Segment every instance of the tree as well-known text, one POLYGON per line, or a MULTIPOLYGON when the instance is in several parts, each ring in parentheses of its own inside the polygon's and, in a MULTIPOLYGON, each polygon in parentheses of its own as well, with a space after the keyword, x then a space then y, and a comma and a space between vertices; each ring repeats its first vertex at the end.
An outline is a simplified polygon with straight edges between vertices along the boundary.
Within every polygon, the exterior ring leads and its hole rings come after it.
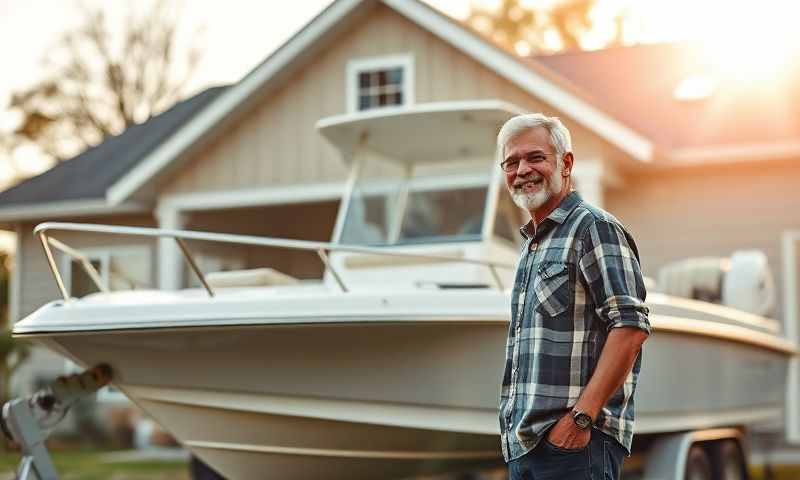
POLYGON ((80 27, 65 33, 44 59, 48 75, 35 85, 13 94, 9 107, 21 116, 18 126, 13 133, 0 139, 0 147, 9 153, 22 146, 34 145, 44 154, 55 160, 68 159, 109 136, 118 134, 132 125, 143 122, 172 105, 183 95, 183 91, 199 60, 199 50, 193 41, 178 55, 175 15, 165 0, 158 0, 145 15, 136 15, 130 10, 121 27, 113 27, 103 10, 82 7, 83 21, 80 27))
MULTIPOLYGON (((502 0, 497 8, 488 8, 472 4, 470 13, 466 20, 467 24, 486 35, 500 45, 521 55, 527 55, 533 52, 541 52, 578 49, 582 48, 582 39, 594 26, 591 15, 596 0, 557 0, 548 8, 535 9, 523 6, 521 0, 502 0)), ((622 37, 622 23, 618 17, 614 24, 615 35, 607 41, 610 44, 618 43, 622 37)))

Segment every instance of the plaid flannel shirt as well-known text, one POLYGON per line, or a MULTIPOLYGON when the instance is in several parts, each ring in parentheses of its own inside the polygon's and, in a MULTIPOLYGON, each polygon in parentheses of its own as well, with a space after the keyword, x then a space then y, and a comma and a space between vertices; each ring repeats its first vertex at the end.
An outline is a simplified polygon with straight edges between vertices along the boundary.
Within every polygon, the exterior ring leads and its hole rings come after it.
MULTIPOLYGON (((610 330, 619 327, 637 327, 649 333, 648 309, 644 304, 646 293, 634 240, 617 219, 605 211, 584 203, 577 192, 572 192, 535 228, 532 222, 520 229, 526 240, 517 271, 512 295, 510 324, 500 404, 500 425, 502 450, 506 462, 518 458, 533 449, 551 426, 574 406, 593 373, 610 330)), ((630 452, 634 422, 634 395, 641 364, 641 352, 624 384, 607 402, 596 420, 594 427, 611 436, 630 452)))

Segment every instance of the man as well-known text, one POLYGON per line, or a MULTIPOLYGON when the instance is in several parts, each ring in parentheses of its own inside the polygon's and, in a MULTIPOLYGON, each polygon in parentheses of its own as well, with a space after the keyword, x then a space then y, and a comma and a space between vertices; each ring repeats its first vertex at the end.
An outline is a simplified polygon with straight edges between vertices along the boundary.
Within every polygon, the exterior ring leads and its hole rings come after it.
POLYGON ((529 211, 532 220, 520 230, 526 242, 516 274, 500 406, 501 443, 511 479, 619 479, 623 457, 630 452, 634 420, 634 394, 641 363, 640 350, 650 330, 637 248, 631 236, 614 216, 585 202, 572 188, 573 157, 569 132, 558 119, 532 113, 509 119, 498 135, 498 160, 506 176, 507 186, 516 204, 529 211))

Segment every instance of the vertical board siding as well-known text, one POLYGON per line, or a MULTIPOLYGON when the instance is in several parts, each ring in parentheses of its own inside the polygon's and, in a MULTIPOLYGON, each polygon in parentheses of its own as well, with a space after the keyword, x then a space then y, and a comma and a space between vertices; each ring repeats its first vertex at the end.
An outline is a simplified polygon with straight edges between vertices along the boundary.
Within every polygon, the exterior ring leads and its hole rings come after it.
POLYGON ((781 235, 788 230, 800 230, 800 192, 797 187, 797 180, 800 176, 800 163, 796 161, 763 165, 708 166, 674 171, 645 172, 629 176, 623 188, 606 191, 606 207, 629 227, 637 241, 641 253, 644 273, 656 279, 659 268, 670 262, 689 257, 712 256, 729 257, 735 250, 756 249, 764 251, 776 281, 778 300, 778 319, 782 311, 782 296, 783 261, 781 249, 781 235))
MULTIPOLYGON (((323 183, 346 180, 347 169, 338 152, 318 135, 314 127, 319 119, 347 112, 346 97, 346 67, 349 59, 398 54, 412 54, 414 59, 416 103, 420 103, 491 98, 505 100, 527 109, 558 115, 558 110, 544 104, 435 36, 382 5, 377 5, 365 22, 334 40, 307 65, 292 75, 285 84, 256 107, 209 148, 191 160, 187 167, 180 170, 160 191, 165 194, 205 191, 218 191, 279 186, 302 183, 323 183)), ((596 137, 565 119, 576 138, 586 135, 592 137, 589 148, 596 149, 596 137)))

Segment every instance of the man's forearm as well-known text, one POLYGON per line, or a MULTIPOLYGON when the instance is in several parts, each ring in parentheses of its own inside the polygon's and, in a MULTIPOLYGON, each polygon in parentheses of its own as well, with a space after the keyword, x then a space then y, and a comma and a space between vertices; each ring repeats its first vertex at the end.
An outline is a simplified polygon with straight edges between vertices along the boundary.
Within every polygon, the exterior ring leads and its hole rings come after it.
POLYGON ((576 404, 575 408, 589 414, 593 419, 597 419, 599 413, 613 393, 622 386, 633 366, 641 347, 648 335, 645 331, 632 327, 622 327, 612 329, 608 336, 602 351, 596 368, 590 380, 576 404))

